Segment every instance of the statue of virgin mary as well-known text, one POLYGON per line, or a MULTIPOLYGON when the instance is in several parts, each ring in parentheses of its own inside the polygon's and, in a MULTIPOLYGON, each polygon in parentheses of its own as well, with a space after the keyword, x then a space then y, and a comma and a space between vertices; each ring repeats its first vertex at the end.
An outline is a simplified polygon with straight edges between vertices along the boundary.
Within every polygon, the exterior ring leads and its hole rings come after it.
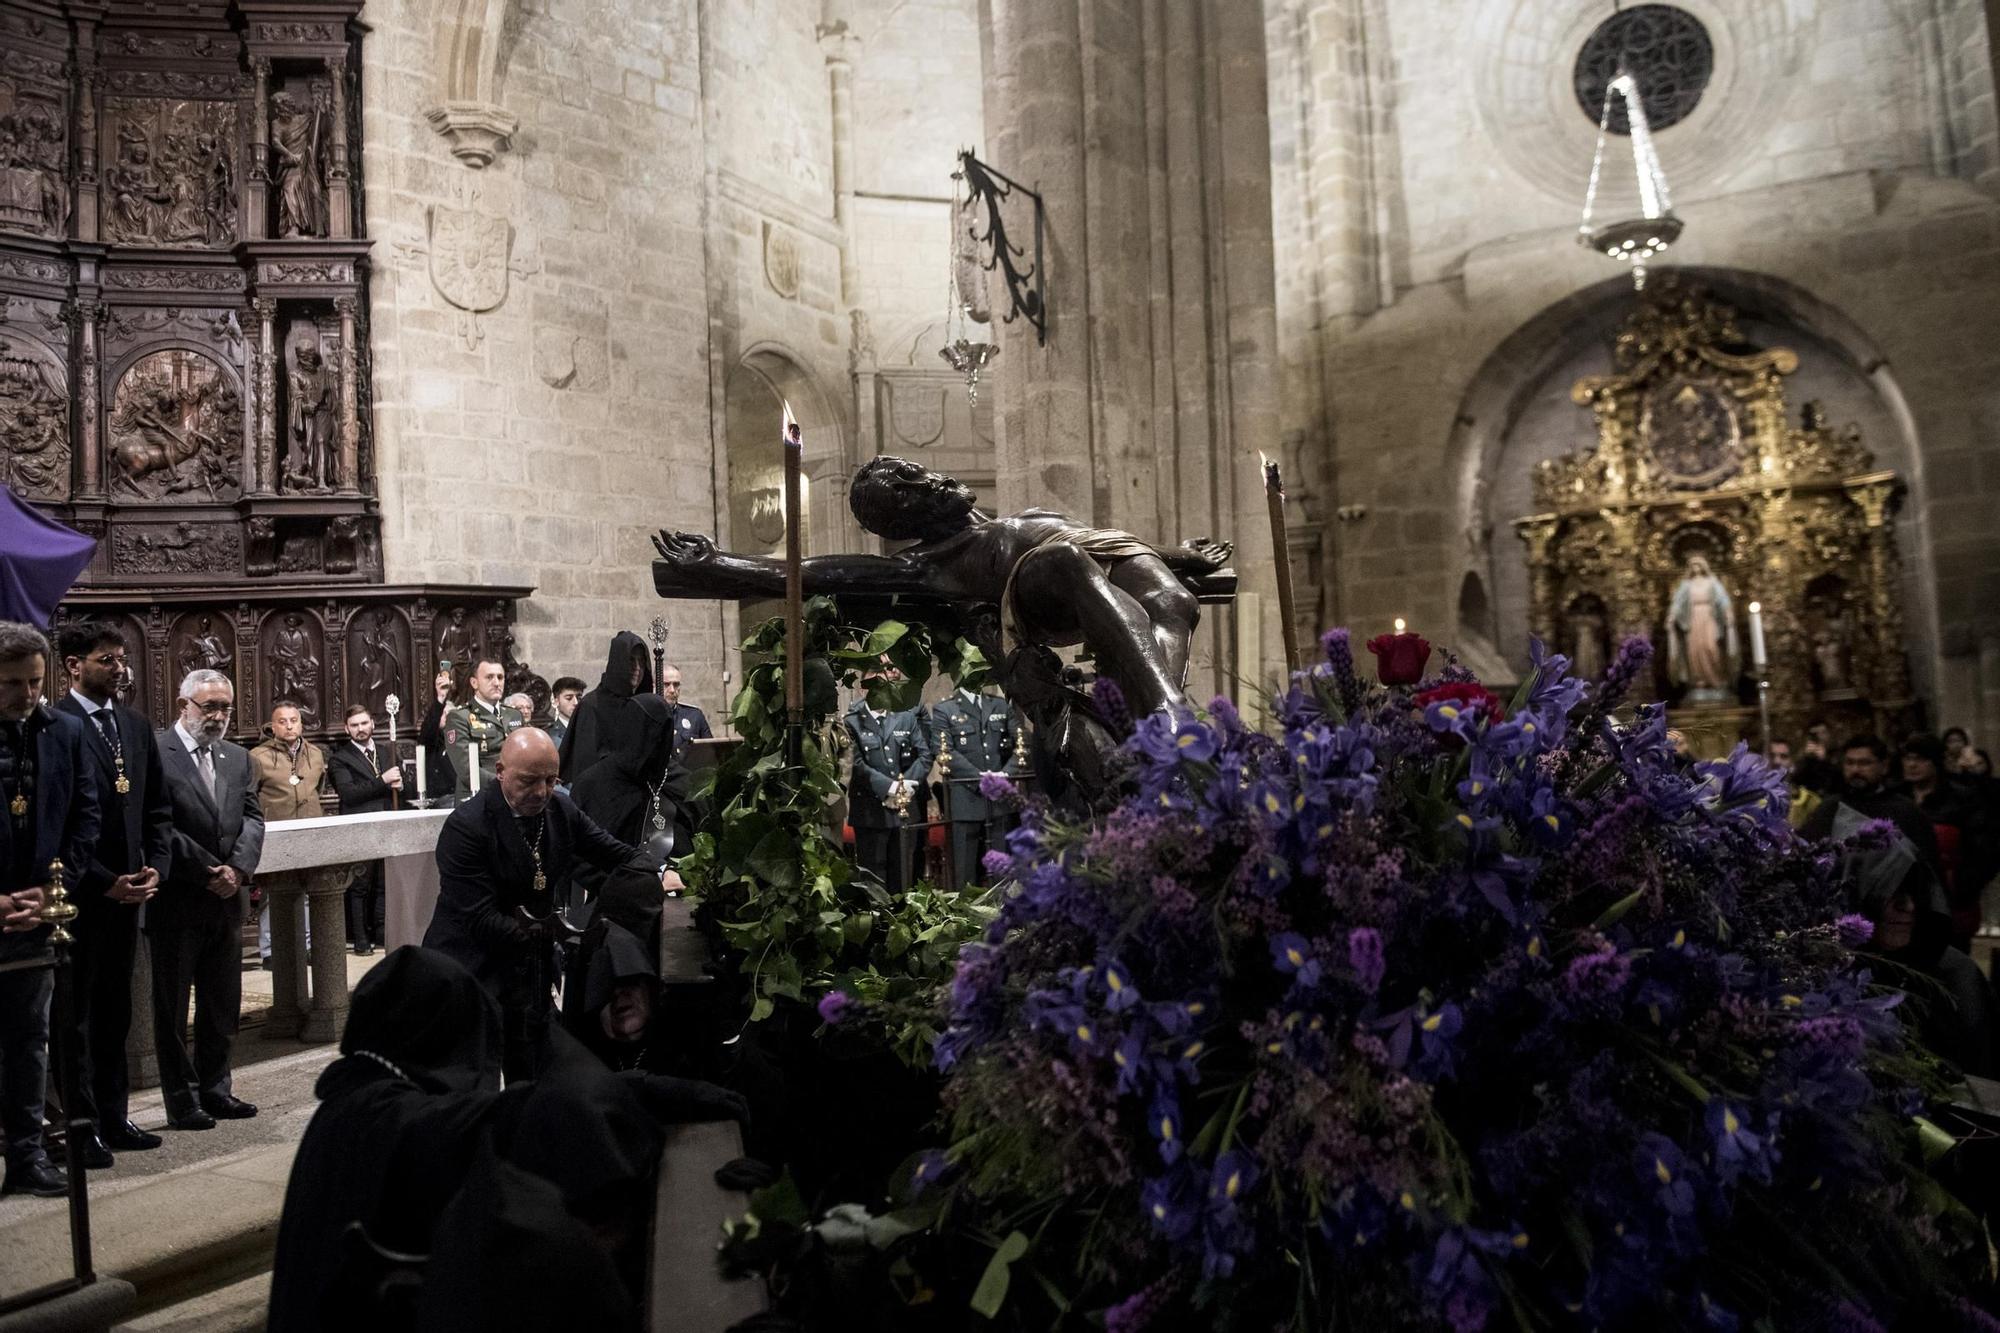
POLYGON ((1731 598, 1703 555, 1694 555, 1689 558, 1684 575, 1673 591, 1667 617, 1670 650, 1669 669, 1672 680, 1687 687, 1690 701, 1716 701, 1730 698, 1738 646, 1731 598))

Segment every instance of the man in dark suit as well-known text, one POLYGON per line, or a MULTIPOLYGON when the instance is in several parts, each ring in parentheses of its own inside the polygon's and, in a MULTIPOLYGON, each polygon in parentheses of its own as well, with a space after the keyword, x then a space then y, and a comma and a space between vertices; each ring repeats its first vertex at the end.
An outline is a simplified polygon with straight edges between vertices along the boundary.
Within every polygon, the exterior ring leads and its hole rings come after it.
POLYGON ((923 707, 901 711, 877 710, 864 697, 851 704, 844 719, 853 749, 853 765, 849 788, 849 821, 855 830, 857 863, 874 872, 892 893, 901 893, 916 881, 923 851, 920 833, 905 833, 907 824, 925 820, 927 776, 935 758, 928 717, 923 707))
MULTIPOLYGON (((75 892, 98 830, 98 808, 89 766, 85 758, 82 724, 41 704, 49 648, 45 637, 31 626, 0 620, 0 963, 31 961, 46 952, 50 931, 39 919, 52 862, 61 859, 65 887, 75 892)), ((67 1180, 50 1162, 42 1139, 53 972, 45 967, 0 972, 0 1128, 4 1128, 6 1168, 0 1195, 25 1193, 52 1198, 66 1192, 67 1180)))
POLYGON ((213 1129, 215 1120, 253 1117, 257 1107, 233 1096, 229 1058, 241 1008, 241 928, 249 881, 260 857, 265 827, 249 752, 223 739, 233 707, 233 686, 219 671, 199 669, 189 673, 179 689, 180 718, 157 737, 174 813, 171 869, 164 885, 147 909, 145 928, 151 945, 155 1030, 162 1089, 171 1129, 213 1129), (186 1044, 185 1024, 190 986, 195 1003, 192 1061, 186 1044))
POLYGON ((533 926, 518 919, 517 908, 546 919, 570 904, 571 877, 579 861, 609 872, 621 870, 658 878, 663 888, 680 886, 674 871, 656 872, 642 850, 610 836, 557 789, 560 765, 557 747, 539 728, 523 728, 507 736, 496 759, 495 779, 453 810, 438 840, 439 897, 422 944, 447 954, 466 967, 500 1002, 503 1019, 503 1066, 509 1080, 532 1077, 552 1006, 551 987, 561 967, 553 952, 557 930, 552 921, 533 926))
POLYGON ((160 1136, 141 1129, 129 1119, 129 1082, 125 1049, 131 1023, 131 990, 142 906, 155 896, 171 864, 173 813, 154 732, 142 714, 116 703, 116 694, 129 675, 126 644, 117 629, 104 621, 82 621, 63 628, 58 649, 72 686, 55 708, 86 723, 84 750, 101 807, 100 836, 81 868, 74 961, 73 1022, 57 1041, 74 1041, 77 1063, 77 1104, 70 1119, 88 1118, 97 1132, 83 1143, 85 1165, 95 1170, 113 1166, 112 1151, 150 1150, 161 1145, 160 1136))
POLYGON ((703 711, 696 706, 681 702, 682 678, 678 668, 668 665, 663 668, 660 686, 661 695, 671 709, 671 744, 676 757, 681 756, 694 739, 713 739, 710 725, 703 711))
MULTIPOLYGON (((345 724, 349 742, 327 747, 327 770, 339 799, 340 814, 347 815, 388 811, 403 785, 400 758, 388 744, 374 740, 374 719, 366 705, 356 704, 348 708, 345 724)), ((371 956, 383 943, 384 889, 383 864, 379 861, 369 863, 346 890, 348 936, 356 955, 371 956)))

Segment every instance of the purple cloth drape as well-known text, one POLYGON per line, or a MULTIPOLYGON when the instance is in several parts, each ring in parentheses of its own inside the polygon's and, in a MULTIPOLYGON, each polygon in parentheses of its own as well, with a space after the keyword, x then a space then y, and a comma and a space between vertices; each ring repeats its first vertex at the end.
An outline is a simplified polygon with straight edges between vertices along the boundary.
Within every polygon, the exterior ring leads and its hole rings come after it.
POLYGON ((92 558, 96 541, 47 517, 15 495, 12 489, 0 484, 0 619, 27 623, 47 629, 59 602, 92 558))

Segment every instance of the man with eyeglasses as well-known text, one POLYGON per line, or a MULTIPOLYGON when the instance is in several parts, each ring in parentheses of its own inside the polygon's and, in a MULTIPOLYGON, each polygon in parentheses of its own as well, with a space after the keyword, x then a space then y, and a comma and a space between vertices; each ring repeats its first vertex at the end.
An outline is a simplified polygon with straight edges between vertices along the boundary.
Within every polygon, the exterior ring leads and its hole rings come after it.
POLYGON ((261 854, 265 829, 250 758, 246 750, 224 739, 233 707, 233 685, 219 671, 198 669, 187 674, 178 691, 179 720, 157 735, 174 814, 171 869, 158 895, 148 906, 145 928, 151 946, 155 1035, 169 1128, 207 1131, 218 1120, 255 1116, 257 1107, 233 1096, 229 1061, 241 1007, 240 934, 248 883, 261 854), (190 987, 195 1004, 192 1060, 185 1034, 190 987))
POLYGON ((73 1023, 56 1040, 73 1041, 77 1059, 77 1115, 91 1120, 96 1135, 83 1143, 85 1165, 94 1170, 113 1166, 113 1152, 156 1149, 163 1140, 129 1119, 129 1084, 125 1051, 131 1020, 131 990, 142 905, 155 896, 170 865, 173 814, 155 734, 146 718, 116 700, 129 675, 127 644, 117 628, 106 621, 84 620, 63 627, 57 645, 72 688, 54 707, 84 722, 84 758, 92 770, 101 812, 99 839, 80 868, 79 914, 71 957, 75 969, 73 1023))

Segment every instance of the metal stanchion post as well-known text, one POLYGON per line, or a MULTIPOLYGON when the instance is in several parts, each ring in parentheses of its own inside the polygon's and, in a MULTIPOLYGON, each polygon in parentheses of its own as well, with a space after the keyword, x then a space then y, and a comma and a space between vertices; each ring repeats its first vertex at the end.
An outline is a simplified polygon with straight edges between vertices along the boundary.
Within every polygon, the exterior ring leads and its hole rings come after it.
POLYGON ((94 1281, 86 1173, 82 1157, 82 1138, 93 1130, 92 1122, 78 1113, 77 1070, 73 1020, 73 979, 68 949, 74 939, 65 928, 79 913, 69 901, 59 858, 49 865, 49 887, 39 916, 53 927, 50 942, 53 955, 53 979, 52 1030, 63 1037, 56 1043, 58 1084, 64 1105, 66 1159, 73 1264, 78 1284, 86 1285, 94 1281))

